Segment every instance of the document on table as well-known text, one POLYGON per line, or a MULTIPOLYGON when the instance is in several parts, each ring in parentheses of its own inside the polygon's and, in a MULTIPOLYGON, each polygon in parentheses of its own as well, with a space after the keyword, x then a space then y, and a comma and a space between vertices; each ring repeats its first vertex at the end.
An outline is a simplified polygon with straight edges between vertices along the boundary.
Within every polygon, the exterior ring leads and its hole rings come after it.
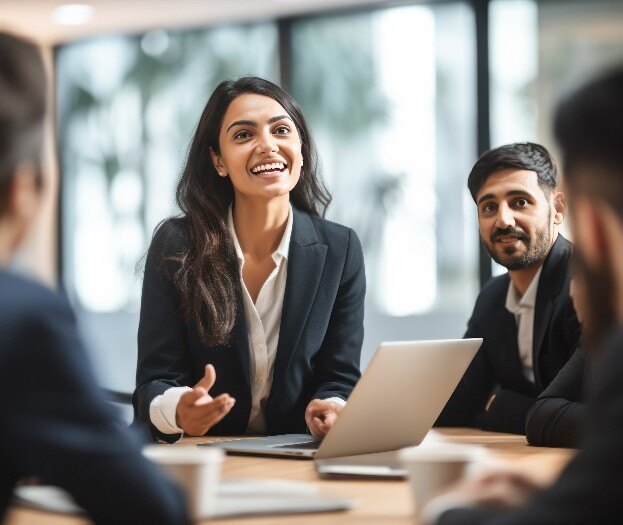
MULTIPOLYGON (((227 480, 220 483, 215 511, 205 518, 224 518, 250 516, 292 514, 338 511, 354 508, 357 504, 357 500, 335 499, 319 496, 317 488, 312 484, 275 479, 277 480, 227 480)), ((21 486, 16 489, 14 496, 14 503, 21 506, 65 514, 80 514, 84 511, 76 504, 68 493, 55 487, 45 486, 21 486)))

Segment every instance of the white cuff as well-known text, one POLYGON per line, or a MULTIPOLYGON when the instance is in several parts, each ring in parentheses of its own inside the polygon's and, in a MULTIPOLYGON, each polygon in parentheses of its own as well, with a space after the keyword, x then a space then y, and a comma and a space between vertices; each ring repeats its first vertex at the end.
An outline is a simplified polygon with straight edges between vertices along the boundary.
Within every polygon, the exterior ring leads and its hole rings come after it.
POLYGON ((154 398, 150 404, 149 410, 151 423, 161 432, 165 434, 182 434, 184 430, 177 426, 176 421, 176 411, 178 402, 182 395, 192 389, 189 387, 171 387, 162 394, 154 398))
POLYGON ((333 397, 329 398, 323 400, 333 402, 343 407, 345 406, 347 402, 343 399, 338 397, 333 397))

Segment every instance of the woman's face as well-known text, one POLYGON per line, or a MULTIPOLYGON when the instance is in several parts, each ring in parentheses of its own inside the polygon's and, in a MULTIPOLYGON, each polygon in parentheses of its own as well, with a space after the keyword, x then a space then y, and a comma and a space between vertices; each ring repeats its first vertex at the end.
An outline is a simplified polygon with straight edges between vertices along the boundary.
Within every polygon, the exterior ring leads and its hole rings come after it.
POLYGON ((211 150, 212 161, 219 175, 230 177, 237 197, 267 199, 287 195, 297 183, 300 176, 302 163, 301 142, 296 126, 283 107, 275 100, 267 96, 252 94, 245 94, 239 96, 232 101, 225 114, 219 136, 220 156, 211 150))

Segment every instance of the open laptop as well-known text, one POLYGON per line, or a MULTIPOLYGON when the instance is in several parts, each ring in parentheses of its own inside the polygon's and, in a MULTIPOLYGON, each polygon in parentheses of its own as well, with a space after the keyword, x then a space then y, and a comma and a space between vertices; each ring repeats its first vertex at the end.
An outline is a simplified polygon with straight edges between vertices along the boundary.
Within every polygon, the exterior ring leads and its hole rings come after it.
POLYGON ((333 426, 322 441, 308 434, 293 434, 207 443, 200 445, 220 447, 231 453, 272 456, 284 456, 322 460, 372 454, 375 461, 379 460, 377 453, 386 453, 406 447, 419 445, 436 420, 482 343, 480 339, 470 339, 382 343, 333 426))

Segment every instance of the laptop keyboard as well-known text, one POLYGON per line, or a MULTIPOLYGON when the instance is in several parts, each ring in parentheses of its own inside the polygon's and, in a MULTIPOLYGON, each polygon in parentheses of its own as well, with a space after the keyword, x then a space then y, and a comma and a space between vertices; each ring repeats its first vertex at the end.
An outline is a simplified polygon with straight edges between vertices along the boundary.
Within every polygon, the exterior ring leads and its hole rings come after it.
POLYGON ((315 441, 308 442, 299 443, 280 445, 276 445, 270 448, 283 448, 304 449, 309 449, 314 450, 318 448, 321 442, 315 441))

